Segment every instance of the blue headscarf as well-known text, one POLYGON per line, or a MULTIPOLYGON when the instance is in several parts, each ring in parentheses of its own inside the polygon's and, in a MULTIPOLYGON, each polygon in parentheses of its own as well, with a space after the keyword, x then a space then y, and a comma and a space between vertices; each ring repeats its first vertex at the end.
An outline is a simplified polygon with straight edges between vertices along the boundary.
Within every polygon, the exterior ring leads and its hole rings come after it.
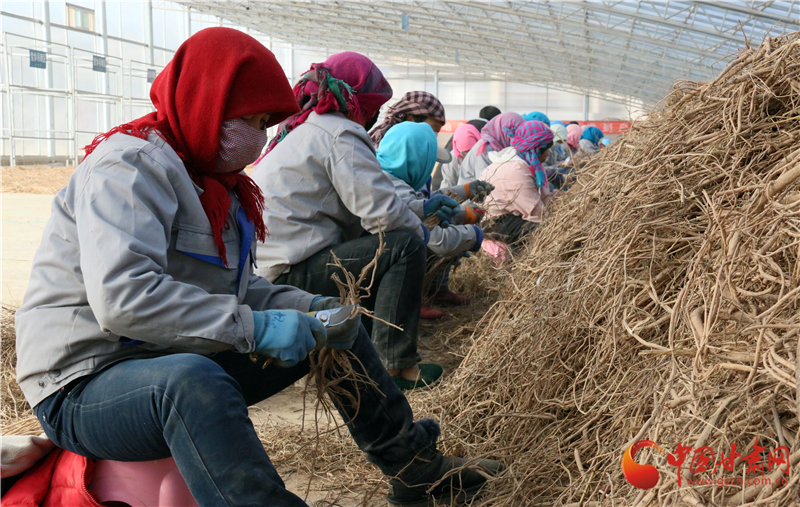
POLYGON ((545 123, 549 127, 551 124, 550 119, 544 113, 538 112, 533 112, 522 115, 525 121, 539 121, 545 123))
POLYGON ((598 143, 604 136, 603 132, 598 128, 593 126, 589 126, 583 132, 580 139, 584 139, 588 140, 597 146, 598 143))
POLYGON ((436 135, 430 125, 426 123, 402 122, 390 128, 382 139, 376 156, 383 170, 404 181, 416 191, 421 190, 430 178, 436 161, 438 145, 436 135))
POLYGON ((566 127, 566 125, 561 121, 557 120, 553 120, 552 122, 551 120, 551 127, 555 125, 561 125, 566 127))

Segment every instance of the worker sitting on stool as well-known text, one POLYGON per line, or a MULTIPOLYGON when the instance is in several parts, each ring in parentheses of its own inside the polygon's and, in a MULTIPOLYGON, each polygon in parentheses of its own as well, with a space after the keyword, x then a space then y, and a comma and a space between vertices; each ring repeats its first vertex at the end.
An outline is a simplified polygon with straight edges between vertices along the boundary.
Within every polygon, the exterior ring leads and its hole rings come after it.
MULTIPOLYGON (((240 31, 209 27, 185 41, 151 87, 154 112, 97 137, 67 185, 55 196, 53 211, 33 263, 31 281, 16 320, 19 383, 48 437, 59 447, 93 459, 142 462, 172 456, 199 506, 305 506, 300 498, 288 491, 269 459, 248 416, 248 407, 278 392, 309 373, 309 351, 326 346, 351 350, 353 369, 368 376, 374 384, 344 379, 339 383, 361 407, 346 401, 335 402, 356 443, 391 480, 390 505, 406 505, 472 496, 486 482, 479 471, 465 469, 427 490, 465 460, 441 456, 435 445, 439 430, 433 419, 414 423, 409 405, 383 367, 364 329, 355 318, 332 333, 306 311, 337 307, 338 303, 289 286, 275 286, 252 273, 252 243, 267 234, 260 211, 266 205, 258 189, 241 170, 256 159, 266 143, 266 128, 297 112, 297 105, 277 60, 261 43, 240 31), (273 362, 265 368, 249 359, 251 352, 273 362)), ((499 469, 498 462, 484 461, 490 473, 499 469)))

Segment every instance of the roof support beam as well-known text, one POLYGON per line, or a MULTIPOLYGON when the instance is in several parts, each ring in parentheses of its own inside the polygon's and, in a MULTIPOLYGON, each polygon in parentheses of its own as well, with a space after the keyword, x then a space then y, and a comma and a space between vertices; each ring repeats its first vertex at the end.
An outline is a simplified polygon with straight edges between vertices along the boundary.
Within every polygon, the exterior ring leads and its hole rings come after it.
MULTIPOLYGON (((266 23, 274 23, 279 18, 293 18, 303 22, 307 21, 323 24, 334 23, 340 26, 349 26, 355 28, 370 29, 383 28, 368 26, 360 22, 312 16, 303 13, 297 12, 294 5, 283 3, 274 10, 269 10, 270 18, 266 23), (286 11, 292 11, 291 15, 286 11)), ((674 72, 685 72, 688 78, 693 69, 685 68, 670 70, 666 68, 653 69, 649 67, 645 76, 639 71, 633 71, 621 68, 615 70, 614 74, 620 73, 631 79, 653 79, 660 81, 672 79, 674 72)), ((620 64, 620 60, 609 55, 590 55, 590 57, 606 61, 601 71, 597 69, 597 64, 591 62, 585 58, 573 58, 572 63, 576 64, 574 70, 581 72, 590 72, 607 73, 606 68, 620 64)), ((455 49, 460 48, 462 55, 475 51, 474 44, 470 50, 470 42, 469 38, 437 34, 436 37, 454 43, 450 48, 455 49)), ((231 9, 227 9, 225 16, 244 23, 252 20, 252 12, 245 16, 231 9)), ((479 45, 497 50, 501 53, 510 49, 504 45, 485 41, 479 45)), ((421 40, 415 33, 404 37, 406 39, 414 38, 423 46, 430 46, 426 42, 421 40)), ((337 11, 324 8, 317 9, 313 11, 327 12, 334 16, 337 11)), ((640 65, 647 65, 643 62, 631 62, 640 65)), ((538 46, 536 51, 541 51, 542 47, 538 46)), ((440 60, 440 56, 432 61, 440 60)), ((280 31, 280 26, 275 28, 280 31)), ((436 27, 439 31, 442 27, 436 27)), ((702 76, 701 79, 709 76, 702 76)))
POLYGON ((559 87, 572 92, 627 102, 632 97, 651 103, 660 100, 677 79, 702 80, 711 78, 717 66, 745 46, 744 34, 778 34, 782 28, 800 31, 800 5, 797 1, 757 3, 753 0, 732 3, 701 0, 694 2, 679 0, 585 0, 581 2, 456 0, 239 0, 235 3, 216 0, 177 0, 198 10, 220 16, 274 37, 311 48, 356 50, 388 62, 411 58, 411 64, 436 68, 444 75, 473 76, 496 79, 559 87), (402 12, 411 16, 411 31, 402 31, 398 25, 402 12), (461 58, 455 62, 456 50, 461 58))

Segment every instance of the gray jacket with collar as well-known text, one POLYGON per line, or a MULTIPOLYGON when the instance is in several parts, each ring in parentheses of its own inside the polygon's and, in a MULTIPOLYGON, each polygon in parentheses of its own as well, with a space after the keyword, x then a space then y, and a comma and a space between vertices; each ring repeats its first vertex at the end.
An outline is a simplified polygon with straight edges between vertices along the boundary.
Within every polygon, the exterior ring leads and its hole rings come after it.
POLYGON ((272 281, 298 263, 325 249, 359 237, 365 231, 373 234, 401 229, 413 230, 421 239, 425 237, 420 219, 396 196, 391 182, 377 160, 372 142, 365 129, 336 111, 322 115, 312 112, 304 123, 296 128, 256 165, 252 177, 264 194, 266 201, 264 220, 269 232, 268 241, 259 244, 257 254, 258 274, 272 281))
POLYGON ((314 295, 289 286, 276 286, 253 274, 252 260, 254 245, 247 247, 238 200, 231 194, 228 225, 222 236, 227 250, 227 267, 219 256, 209 222, 198 197, 202 190, 193 183, 178 155, 155 133, 145 140, 117 133, 105 141, 79 165, 66 187, 56 193, 40 247, 35 254, 29 286, 16 317, 18 382, 32 407, 67 383, 125 359, 154 357, 179 352, 205 354, 230 349, 243 353, 254 351, 252 310, 279 308, 308 311, 314 295))
POLYGON ((458 185, 463 185, 463 184, 482 179, 481 176, 483 172, 492 162, 488 155, 488 151, 481 154, 477 154, 477 149, 481 142, 474 144, 472 149, 466 154, 460 164, 459 168, 458 185))
MULTIPOLYGON (((452 224, 446 228, 436 227, 430 231, 430 238, 427 246, 435 254, 443 257, 457 255, 473 248, 477 239, 475 229, 472 225, 452 224)), ((423 206, 426 195, 421 192, 416 192, 409 184, 393 175, 387 173, 394 186, 397 195, 420 219, 424 220, 423 206)), ((449 189, 445 188, 432 192, 433 196, 449 189)))

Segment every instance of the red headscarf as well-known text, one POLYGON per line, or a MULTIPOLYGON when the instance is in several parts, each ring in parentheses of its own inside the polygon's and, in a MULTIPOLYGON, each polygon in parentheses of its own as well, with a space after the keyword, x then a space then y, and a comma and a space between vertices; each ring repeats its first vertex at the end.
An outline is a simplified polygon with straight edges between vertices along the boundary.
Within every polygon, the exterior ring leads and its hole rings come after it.
POLYGON ((262 215, 265 200, 258 186, 243 172, 223 174, 216 172, 220 148, 220 134, 222 121, 252 114, 271 113, 268 126, 277 124, 298 111, 298 106, 284 72, 271 52, 251 36, 233 29, 220 27, 205 29, 188 38, 179 48, 173 58, 152 84, 150 96, 156 111, 97 136, 85 149, 86 157, 105 139, 118 132, 145 139, 153 130, 168 143, 180 157, 193 181, 205 191, 200 196, 201 203, 209 219, 221 257, 225 262, 226 254, 222 234, 230 204, 228 190, 232 190, 239 200, 249 220, 254 223, 256 237, 263 242, 267 234, 262 215))

